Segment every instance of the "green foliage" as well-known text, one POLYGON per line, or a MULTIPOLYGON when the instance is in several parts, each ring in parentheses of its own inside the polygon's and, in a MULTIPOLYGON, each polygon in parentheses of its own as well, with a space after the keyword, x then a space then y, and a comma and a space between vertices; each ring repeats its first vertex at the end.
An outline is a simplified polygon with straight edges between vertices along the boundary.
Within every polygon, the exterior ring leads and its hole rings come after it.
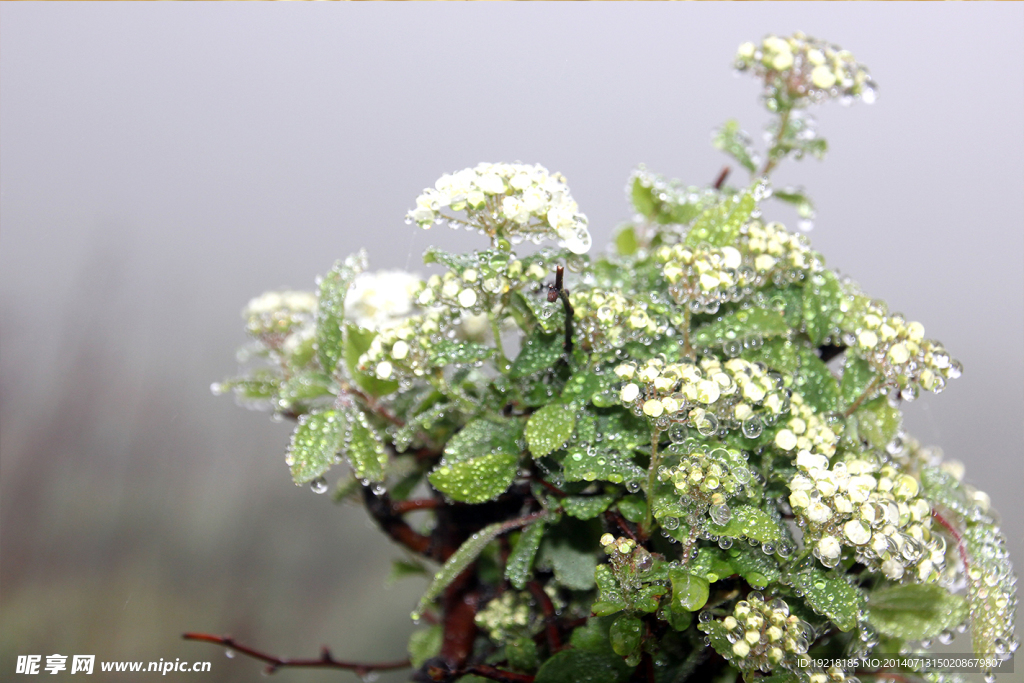
MULTIPOLYGON (((390 579, 431 574, 424 562, 441 562, 413 615, 437 611, 440 625, 416 631, 408 645, 415 667, 440 654, 442 642, 473 644, 445 666, 495 666, 508 681, 624 683, 649 655, 658 682, 704 680, 794 683, 825 677, 798 663, 809 648, 838 657, 893 650, 954 631, 969 619, 976 653, 1012 652, 1016 597, 1006 543, 986 496, 959 481, 958 467, 923 449, 904 431, 901 398, 944 389, 962 369, 938 341, 831 269, 803 236, 770 219, 771 198, 793 205, 803 221, 816 216, 804 189, 772 189, 770 175, 784 159, 823 155, 826 147, 805 109, 834 96, 871 99, 874 87, 864 68, 833 46, 798 34, 742 45, 735 64, 763 80, 765 104, 774 115, 762 153, 733 120, 716 132, 712 142, 752 174, 749 183, 699 188, 637 168, 626 185, 635 218, 616 232, 614 255, 589 259, 590 232, 562 176, 525 164, 485 164, 444 176, 420 195, 408 218, 425 229, 438 221, 473 228, 491 239, 489 248, 461 254, 429 249, 423 260, 442 269, 425 280, 406 272, 368 273, 363 253, 336 264, 313 292, 268 292, 246 307, 246 373, 214 387, 296 422, 286 458, 294 480, 322 493, 332 466, 342 465, 335 499, 360 500, 382 529, 413 556, 395 564, 390 579), (514 247, 522 241, 556 240, 559 246, 520 256, 514 247)), ((829 671, 837 682, 854 672, 829 671)))

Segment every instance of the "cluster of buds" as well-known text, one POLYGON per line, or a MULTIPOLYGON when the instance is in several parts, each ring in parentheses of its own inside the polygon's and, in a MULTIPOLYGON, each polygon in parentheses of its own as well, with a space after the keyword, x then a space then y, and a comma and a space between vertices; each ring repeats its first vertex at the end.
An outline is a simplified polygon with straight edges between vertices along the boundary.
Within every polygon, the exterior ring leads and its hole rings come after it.
POLYGON ((530 632, 533 613, 531 609, 531 598, 529 593, 506 590, 499 596, 493 599, 475 615, 475 622, 478 627, 489 634, 492 640, 499 642, 503 642, 519 635, 530 632))
POLYGON ((945 543, 941 536, 931 532, 931 505, 919 494, 919 484, 916 478, 889 465, 880 468, 872 462, 862 459, 839 462, 829 468, 829 460, 823 455, 801 450, 796 459, 798 473, 788 483, 790 491, 789 502, 804 532, 805 544, 812 546, 814 555, 827 567, 835 567, 839 562, 843 546, 854 547, 858 561, 894 580, 908 578, 921 582, 937 581, 945 565, 945 543))
POLYGON ((641 577, 654 567, 654 559, 650 552, 630 538, 624 537, 616 537, 609 533, 605 533, 600 540, 603 550, 609 557, 609 563, 617 580, 623 588, 633 590, 640 589, 642 582, 641 577))
POLYGON ((659 480, 670 481, 681 496, 680 505, 691 510, 691 525, 701 525, 704 521, 704 515, 708 515, 715 524, 723 525, 729 522, 732 513, 727 504, 728 499, 741 492, 743 486, 751 480, 750 470, 739 462, 743 460, 738 454, 719 448, 711 451, 695 450, 682 455, 677 466, 660 469, 658 473, 659 480))
POLYGON ((417 276, 402 270, 386 270, 388 271, 361 272, 354 279, 345 298, 345 318, 361 328, 372 330, 383 330, 415 312, 414 297, 422 286, 422 280, 417 276))
POLYGON ((314 293, 301 291, 270 291, 249 301, 242 314, 246 322, 246 331, 255 338, 263 340, 282 340, 291 333, 302 327, 311 326, 314 321, 317 308, 317 299, 314 293))
POLYGON ((759 670, 766 672, 776 668, 794 666, 797 655, 806 653, 813 634, 812 627, 790 612, 788 604, 779 597, 766 602, 760 592, 749 593, 746 600, 737 601, 732 614, 720 620, 701 621, 698 627, 707 634, 714 628, 720 629, 731 644, 731 651, 721 653, 735 666, 744 672, 759 670))
POLYGON ((790 416, 784 427, 777 432, 774 439, 775 446, 783 451, 790 452, 811 451, 821 453, 830 458, 835 454, 839 438, 835 430, 842 431, 843 423, 841 419, 830 421, 823 416, 819 416, 811 406, 807 404, 799 393, 794 392, 791 397, 790 416))
POLYGON ((939 394, 944 388, 947 380, 958 378, 962 372, 962 365, 952 357, 939 342, 924 338, 924 326, 918 322, 908 322, 900 314, 888 315, 882 302, 871 301, 861 295, 854 295, 853 315, 847 317, 843 323, 845 344, 852 347, 891 383, 900 387, 903 398, 910 400, 916 398, 919 387, 939 394))
POLYGON ((374 338, 366 352, 361 356, 358 362, 359 370, 385 380, 410 376, 422 377, 434 368, 431 349, 434 344, 451 325, 450 315, 442 309, 434 309, 421 314, 408 317, 381 332, 374 338))
POLYGON ((790 37, 768 36, 758 45, 750 41, 739 46, 734 66, 741 71, 751 71, 765 81, 765 95, 769 109, 774 111, 786 107, 801 106, 806 102, 820 102, 829 98, 837 98, 846 103, 858 98, 869 104, 875 100, 876 86, 864 66, 858 63, 850 52, 800 33, 796 33, 790 37))
POLYGON ((691 248, 681 244, 671 246, 663 246, 656 251, 655 258, 664 265, 662 272, 670 284, 669 293, 677 303, 689 305, 694 312, 716 312, 721 303, 737 301, 750 294, 757 285, 755 272, 744 260, 743 254, 734 247, 713 248, 707 247, 691 248))
POLYGON ((756 418, 772 421, 789 408, 788 392, 767 371, 765 365, 734 358, 723 363, 715 358, 704 358, 697 364, 689 362, 667 363, 655 357, 639 367, 633 363, 624 363, 615 368, 616 375, 624 381, 619 394, 621 402, 638 414, 643 414, 658 421, 659 426, 666 427, 672 422, 690 422, 702 432, 714 433, 720 425, 725 428, 736 428, 756 418))
POLYGON ((591 242, 586 219, 571 196, 564 177, 558 173, 551 173, 539 165, 481 163, 475 167, 444 175, 435 183, 435 188, 426 188, 416 201, 416 207, 407 213, 407 221, 425 229, 436 223, 448 222, 452 228, 465 227, 490 235, 495 242, 506 238, 514 243, 529 238, 538 243, 544 239, 556 239, 573 253, 582 254, 589 250, 591 242), (446 207, 455 212, 465 212, 465 219, 443 214, 446 207))
POLYGON ((576 328, 582 347, 591 351, 603 351, 620 347, 630 341, 642 341, 666 333, 669 328, 665 321, 646 304, 629 300, 617 291, 597 289, 574 291, 569 298, 575 312, 576 328))
POLYGON ((782 224, 777 222, 763 223, 758 220, 754 220, 741 228, 741 242, 744 246, 749 260, 758 277, 758 284, 763 284, 770 276, 778 285, 785 281, 795 281, 801 279, 808 270, 819 270, 823 267, 817 254, 810 247, 807 239, 804 235, 788 232, 782 224))
POLYGON ((519 259, 509 252, 501 250, 484 250, 459 257, 459 264, 442 275, 433 275, 419 287, 415 295, 415 302, 422 307, 445 306, 457 310, 488 311, 499 302, 500 298, 512 290, 520 289, 524 283, 540 283, 550 274, 541 255, 519 259))

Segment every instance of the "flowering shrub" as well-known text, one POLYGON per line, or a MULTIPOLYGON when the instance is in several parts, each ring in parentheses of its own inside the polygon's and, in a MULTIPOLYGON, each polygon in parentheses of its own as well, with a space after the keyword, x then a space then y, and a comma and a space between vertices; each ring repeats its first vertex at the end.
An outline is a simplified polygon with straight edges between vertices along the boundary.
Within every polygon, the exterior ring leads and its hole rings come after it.
MULTIPOLYGON (((444 269, 426 279, 402 272, 369 273, 364 253, 343 260, 320 281, 317 293, 271 292, 251 301, 245 312, 250 371, 217 387, 297 422, 286 461, 296 482, 326 493, 328 474, 341 470, 333 497, 361 502, 383 531, 411 553, 395 572, 433 577, 412 618, 426 622, 408 644, 415 681, 592 682, 722 680, 772 681, 952 680, 957 677, 908 664, 886 669, 812 665, 808 659, 916 652, 969 626, 977 655, 1004 656, 1014 651, 1015 580, 989 498, 962 482, 962 467, 902 432, 901 405, 960 376, 961 365, 925 331, 826 266, 806 237, 764 217, 761 207, 771 200, 790 202, 808 222, 815 210, 801 190, 771 188, 770 173, 785 157, 822 156, 826 148, 805 108, 830 98, 873 100, 876 86, 848 52, 799 34, 741 45, 735 65, 763 82, 766 107, 777 115, 763 163, 735 121, 716 132, 715 143, 751 173, 749 185, 690 188, 640 168, 626 187, 636 213, 605 256, 591 257, 588 227, 560 174, 523 164, 486 164, 445 175, 419 196, 407 219, 425 228, 441 223, 486 234, 490 247, 463 255, 430 249, 424 259, 444 269), (525 240, 558 243, 523 255, 514 248, 525 240), (429 522, 407 520, 413 511, 428 511, 429 522)), ((367 671, 382 667, 339 663, 327 653, 317 664, 367 671)))

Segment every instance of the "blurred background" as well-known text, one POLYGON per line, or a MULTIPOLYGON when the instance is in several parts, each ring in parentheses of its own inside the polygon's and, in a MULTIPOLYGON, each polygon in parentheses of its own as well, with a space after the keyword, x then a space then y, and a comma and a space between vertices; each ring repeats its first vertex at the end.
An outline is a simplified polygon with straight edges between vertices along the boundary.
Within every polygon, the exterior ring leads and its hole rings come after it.
MULTIPOLYGON (((385 586, 390 560, 401 556, 355 507, 341 507, 292 484, 283 458, 290 427, 211 395, 208 385, 235 372, 234 348, 245 341, 239 312, 251 296, 276 287, 308 288, 336 259, 366 246, 374 268, 417 268, 429 243, 463 250, 483 245, 478 235, 407 227, 402 218, 420 190, 444 173, 485 161, 536 161, 565 174, 600 246, 630 214, 622 188, 636 163, 697 185, 712 181, 727 159, 710 146, 710 131, 733 115, 757 137, 766 119, 755 82, 730 73, 736 45, 772 32, 802 31, 840 43, 870 67, 881 88, 877 105, 819 108, 820 130, 833 148, 826 162, 784 163, 775 183, 804 185, 819 208, 811 242, 837 267, 945 342, 967 371, 940 396, 928 395, 907 407, 908 431, 967 463, 967 479, 989 492, 1004 518, 1017 563, 1024 562, 1024 263, 1024 5, 1007 4, 503 4, 97 4, 3 3, 0 7, 0 544, 0 680, 12 678, 16 654, 95 654, 98 660, 213 660, 205 681, 253 681, 260 665, 178 637, 187 629, 224 633, 284 656, 312 656, 327 642, 337 656, 369 660, 402 658, 421 579, 385 586)), ((280 681, 350 680, 353 674, 281 671, 280 681)), ((769 214, 795 225, 795 215, 776 207, 769 214)))

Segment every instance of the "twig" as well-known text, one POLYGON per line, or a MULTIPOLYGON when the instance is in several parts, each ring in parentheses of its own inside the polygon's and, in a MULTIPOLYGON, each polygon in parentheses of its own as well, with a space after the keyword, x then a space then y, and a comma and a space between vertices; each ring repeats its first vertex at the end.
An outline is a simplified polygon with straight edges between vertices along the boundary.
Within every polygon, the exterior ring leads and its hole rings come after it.
POLYGON ((430 498, 428 499, 415 499, 393 502, 391 506, 392 515, 401 515, 420 510, 429 510, 434 509, 441 505, 441 500, 430 498))
POLYGON ((939 512, 933 509, 931 513, 932 517, 955 539, 961 559, 964 565, 965 574, 970 566, 967 550, 960 534, 951 523, 944 518, 939 512))
POLYGON ((375 671, 403 669, 412 666, 407 658, 400 661, 375 663, 353 662, 334 659, 327 647, 322 648, 320 657, 315 659, 286 659, 267 654, 250 647, 238 643, 228 636, 224 637, 201 633, 185 633, 181 636, 186 640, 212 643, 223 647, 230 651, 237 652, 266 663, 266 673, 273 673, 282 668, 325 668, 351 670, 361 677, 375 671))
POLYGON ((537 581, 533 580, 527 583, 527 587, 531 594, 537 601, 544 616, 545 629, 548 647, 552 655, 559 651, 562 647, 561 638, 557 626, 557 616, 552 602, 550 598, 545 592, 542 586, 537 581))
POLYGON ((633 531, 629 526, 626 519, 618 511, 606 510, 604 514, 606 520, 611 524, 613 524, 629 537, 630 539, 639 544, 641 543, 641 539, 638 534, 633 531))
POLYGON ((876 392, 881 381, 881 376, 875 378, 858 398, 843 413, 844 417, 849 417, 871 396, 876 392))
POLYGON ((569 299, 569 292, 563 287, 564 273, 564 267, 559 265, 556 269, 556 280, 553 286, 549 286, 548 301, 552 303, 559 299, 561 299, 565 313, 565 333, 564 350, 567 355, 571 355, 573 348, 573 322, 574 310, 569 299))
POLYGON ((378 415, 387 421, 399 427, 405 426, 405 422, 393 414, 389 410, 373 397, 358 387, 346 382, 341 382, 343 392, 349 393, 360 398, 366 404, 370 411, 378 415))
POLYGON ((785 131, 789 121, 791 110, 787 109, 781 114, 779 125, 779 129, 775 139, 771 147, 767 153, 766 163, 758 175, 761 177, 767 177, 780 159, 773 156, 773 151, 780 145, 785 134, 785 131))
POLYGON ((716 190, 720 190, 723 186, 729 174, 730 174, 731 168, 727 166, 725 166, 717 177, 713 184, 713 188, 716 190))
POLYGON ((366 509, 383 531, 395 541, 404 546, 413 552, 428 557, 432 557, 432 545, 430 537, 418 533, 401 518, 400 514, 394 511, 394 505, 386 493, 379 496, 375 494, 369 486, 363 486, 363 498, 366 509))

